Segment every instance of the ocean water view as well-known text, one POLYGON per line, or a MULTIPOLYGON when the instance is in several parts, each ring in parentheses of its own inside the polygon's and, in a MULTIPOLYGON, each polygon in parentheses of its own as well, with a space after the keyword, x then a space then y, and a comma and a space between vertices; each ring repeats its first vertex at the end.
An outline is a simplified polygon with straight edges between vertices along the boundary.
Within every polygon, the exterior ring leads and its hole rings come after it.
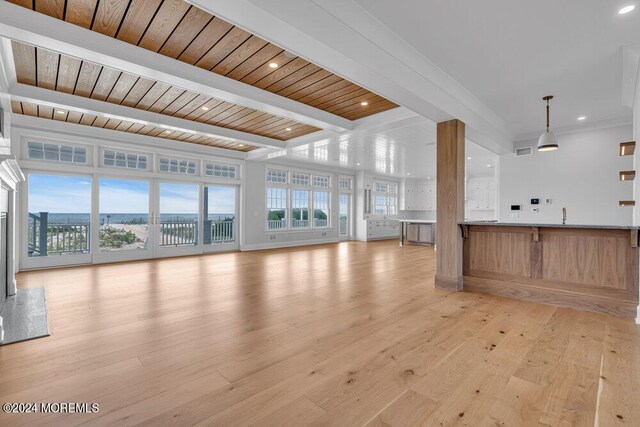
MULTIPOLYGON (((107 214, 100 214, 99 219, 100 224, 143 224, 148 222, 148 215, 143 213, 111 213, 107 214)), ((48 213, 48 224, 88 224, 90 221, 90 213, 48 213)), ((160 215, 161 222, 181 221, 188 222, 192 222, 197 220, 198 214, 170 213, 160 215)), ((207 219, 215 221, 230 218, 235 218, 235 214, 231 213, 210 213, 207 219)), ((31 212, 38 215, 38 212, 31 212)))

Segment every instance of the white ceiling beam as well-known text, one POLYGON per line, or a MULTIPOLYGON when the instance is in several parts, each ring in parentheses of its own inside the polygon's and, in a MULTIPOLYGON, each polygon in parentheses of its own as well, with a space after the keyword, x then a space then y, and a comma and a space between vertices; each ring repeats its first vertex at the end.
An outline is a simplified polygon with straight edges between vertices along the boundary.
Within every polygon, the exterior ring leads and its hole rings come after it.
POLYGON ((162 114, 92 99, 18 83, 13 83, 6 95, 9 99, 44 105, 63 110, 70 110, 127 121, 152 125, 160 127, 165 127, 170 130, 178 130, 215 138, 261 147, 282 148, 286 147, 286 142, 266 137, 175 117, 162 114))
POLYGON ((25 135, 47 139, 64 139, 70 142, 85 143, 95 140, 104 140, 116 147, 126 147, 122 144, 134 144, 147 149, 160 150, 166 150, 163 152, 178 151, 185 154, 205 156, 220 156, 242 160, 247 158, 247 153, 238 151, 175 140, 118 131, 110 129, 87 126, 78 124, 24 115, 13 115, 12 130, 13 137, 25 135))
POLYGON ((4 1, 0 5, 0 36, 48 49, 74 57, 83 59, 153 80, 158 80, 200 94, 247 107, 320 128, 339 132, 352 128, 352 121, 270 92, 197 67, 95 32, 4 1))
POLYGON ((430 61, 417 53, 412 47, 371 16, 352 0, 188 0, 193 4, 293 52, 341 76, 436 122, 457 118, 467 125, 468 134, 472 134, 474 141, 492 150, 502 152, 512 152, 515 136, 502 119, 494 113, 465 88, 430 61))

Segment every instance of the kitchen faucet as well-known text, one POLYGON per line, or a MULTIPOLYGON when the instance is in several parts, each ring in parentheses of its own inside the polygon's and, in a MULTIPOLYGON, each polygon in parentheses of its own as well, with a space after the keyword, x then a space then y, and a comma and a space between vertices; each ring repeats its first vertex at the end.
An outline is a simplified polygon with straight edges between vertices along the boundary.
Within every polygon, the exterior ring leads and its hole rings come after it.
POLYGON ((562 224, 565 225, 566 223, 567 216, 566 215, 566 209, 564 206, 562 209, 562 224))

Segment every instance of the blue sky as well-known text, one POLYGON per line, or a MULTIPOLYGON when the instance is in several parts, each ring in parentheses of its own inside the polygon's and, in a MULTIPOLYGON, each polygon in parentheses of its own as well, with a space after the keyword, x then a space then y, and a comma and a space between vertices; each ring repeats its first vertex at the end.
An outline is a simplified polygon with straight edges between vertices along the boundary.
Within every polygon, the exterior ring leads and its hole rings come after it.
MULTIPOLYGON (((91 178, 66 176, 29 174, 29 212, 76 213, 90 213, 91 205, 91 178)), ((101 213, 148 213, 149 181, 144 181, 100 178, 100 195, 99 199, 101 213)), ((199 185, 162 182, 160 186, 160 213, 198 213, 199 185)), ((235 187, 209 187, 209 213, 233 213, 235 209, 235 187)))

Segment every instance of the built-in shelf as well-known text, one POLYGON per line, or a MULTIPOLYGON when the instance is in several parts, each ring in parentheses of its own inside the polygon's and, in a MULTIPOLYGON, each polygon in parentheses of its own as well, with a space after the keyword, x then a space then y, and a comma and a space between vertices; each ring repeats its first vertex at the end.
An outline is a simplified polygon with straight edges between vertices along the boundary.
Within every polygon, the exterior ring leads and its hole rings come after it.
POLYGON ((630 181, 635 179, 636 172, 632 170, 630 171, 620 171, 619 173, 619 177, 620 181, 630 181))
POLYGON ((627 156, 632 155, 634 154, 636 142, 634 141, 630 141, 628 142, 624 142, 620 143, 620 156, 627 156))
POLYGON ((635 201, 631 200, 627 200, 623 201, 619 201, 619 206, 624 207, 636 206, 635 205, 635 201))

